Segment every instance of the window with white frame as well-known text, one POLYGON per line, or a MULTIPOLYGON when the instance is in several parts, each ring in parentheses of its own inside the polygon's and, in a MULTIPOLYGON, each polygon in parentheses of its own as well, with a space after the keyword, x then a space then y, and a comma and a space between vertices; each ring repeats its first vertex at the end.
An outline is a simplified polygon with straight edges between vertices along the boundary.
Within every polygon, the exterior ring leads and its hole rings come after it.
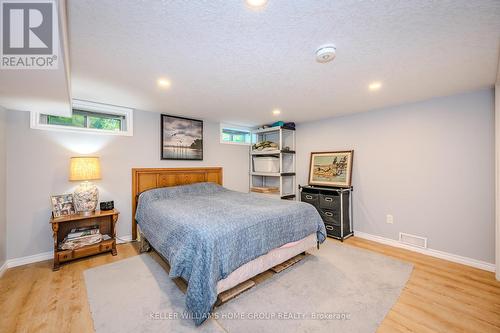
POLYGON ((33 112, 31 114, 31 128, 38 129, 66 131, 73 131, 104 134, 132 136, 132 130, 133 110, 128 108, 109 105, 85 101, 74 100, 72 107, 72 116, 70 117, 52 115, 33 112))
POLYGON ((223 143, 234 144, 251 145, 251 138, 252 134, 250 129, 244 127, 226 124, 220 124, 220 142, 223 143))

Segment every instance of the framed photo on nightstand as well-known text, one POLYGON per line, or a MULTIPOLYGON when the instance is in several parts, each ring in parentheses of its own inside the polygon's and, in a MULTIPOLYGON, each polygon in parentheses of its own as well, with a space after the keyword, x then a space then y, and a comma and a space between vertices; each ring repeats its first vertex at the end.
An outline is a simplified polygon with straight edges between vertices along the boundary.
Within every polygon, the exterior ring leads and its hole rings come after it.
POLYGON ((53 217, 59 217, 68 215, 75 214, 75 210, 73 200, 73 194, 64 194, 62 195, 57 195, 51 196, 52 211, 53 217))

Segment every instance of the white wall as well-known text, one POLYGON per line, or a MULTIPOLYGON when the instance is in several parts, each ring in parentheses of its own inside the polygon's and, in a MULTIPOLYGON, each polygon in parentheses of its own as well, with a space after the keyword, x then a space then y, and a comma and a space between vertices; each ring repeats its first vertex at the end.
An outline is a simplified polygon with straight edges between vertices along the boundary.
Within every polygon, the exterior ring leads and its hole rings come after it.
POLYGON ((496 195, 495 198, 495 207, 496 233, 496 249, 495 253, 496 267, 496 279, 500 281, 500 56, 498 61, 496 81, 495 88, 495 169, 496 167, 495 176, 496 195))
POLYGON ((5 262, 6 258, 6 213, 5 209, 6 205, 6 140, 5 129, 6 111, 0 107, 0 269, 5 262))
POLYGON ((7 231, 9 235, 7 242, 7 255, 9 259, 22 257, 50 251, 52 247, 52 236, 48 221, 50 214, 49 196, 53 194, 70 193, 77 184, 68 182, 69 157, 89 153, 101 156, 102 180, 96 183, 100 189, 101 200, 115 200, 115 206, 121 213, 117 227, 118 236, 131 235, 131 169, 135 167, 177 167, 220 166, 224 168, 224 185, 231 189, 248 192, 248 146, 219 144, 219 124, 204 122, 204 161, 160 161, 160 114, 150 112, 138 111, 134 112, 134 137, 119 137, 33 130, 29 128, 29 113, 8 111, 7 120, 7 134, 9 138, 7 148, 7 190, 9 194, 7 198, 7 231))
MULTIPOLYGON (((322 121, 299 124, 297 130, 297 170, 299 184, 307 183, 309 152, 354 149, 355 223, 356 230, 397 240, 400 231, 428 237, 430 248, 489 262, 494 262, 494 108, 493 90, 483 90, 474 92, 322 121), (393 214, 396 222, 392 225, 385 223, 385 214, 393 214)), ((48 222, 50 214, 49 195, 71 192, 76 185, 67 181, 69 157, 88 153, 102 156, 103 179, 97 183, 101 191, 101 200, 115 200, 116 207, 122 212, 118 225, 118 235, 129 235, 131 218, 131 167, 224 166, 224 182, 227 187, 242 191, 248 191, 248 151, 246 146, 219 144, 218 124, 205 122, 204 135, 204 162, 159 161, 160 114, 135 111, 134 137, 116 137, 54 132, 29 129, 29 113, 8 111, 7 116, 7 208, 7 258, 17 258, 50 251, 52 247, 52 238, 48 222)), ((2 160, 0 135, 0 175, 2 160)), ((0 213, 0 235, 5 235, 2 229, 0 213)), ((0 177, 0 206, 2 193, 0 177)))
POLYGON ((399 231, 428 237, 429 248, 493 263, 495 250, 494 193, 494 93, 490 89, 442 98, 435 98, 427 101, 322 121, 300 124, 297 128, 297 167, 299 184, 307 184, 310 151, 329 151, 354 149, 353 179, 354 193, 354 230, 397 240, 399 231), (386 214, 394 214, 394 224, 385 223, 386 214))

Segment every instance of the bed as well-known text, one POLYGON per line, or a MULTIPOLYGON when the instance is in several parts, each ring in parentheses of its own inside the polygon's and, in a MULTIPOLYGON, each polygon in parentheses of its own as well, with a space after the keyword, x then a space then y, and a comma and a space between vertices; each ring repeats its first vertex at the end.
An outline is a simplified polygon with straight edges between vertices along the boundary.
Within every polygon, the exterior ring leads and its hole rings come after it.
POLYGON ((133 211, 135 218, 133 222, 133 237, 137 237, 137 224, 139 224, 141 233, 158 253, 167 260, 170 266, 170 277, 180 277, 187 281, 186 306, 197 325, 201 324, 210 314, 218 294, 266 270, 299 254, 324 241, 326 234, 324 224, 314 207, 306 203, 284 200, 271 200, 256 194, 235 192, 222 187, 222 168, 191 168, 187 169, 133 169, 133 211))

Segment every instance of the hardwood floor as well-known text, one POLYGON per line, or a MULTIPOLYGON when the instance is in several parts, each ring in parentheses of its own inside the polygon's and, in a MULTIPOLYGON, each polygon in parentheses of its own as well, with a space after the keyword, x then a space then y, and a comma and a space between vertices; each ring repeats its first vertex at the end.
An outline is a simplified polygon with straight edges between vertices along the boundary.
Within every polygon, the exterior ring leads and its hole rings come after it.
MULTIPOLYGON (((414 270, 400 297, 379 328, 379 332, 500 332, 500 282, 496 281, 493 273, 480 270, 405 250, 392 247, 353 237, 345 242, 345 246, 355 246, 403 260, 414 264, 414 270)), ((52 262, 47 261, 9 269, 0 280, 0 332, 93 332, 92 319, 89 310, 83 278, 83 270, 137 255, 138 251, 135 244, 118 245, 118 256, 114 257, 108 254, 80 260, 62 266, 58 272, 51 272, 52 262)))
POLYGON ((354 237, 348 240, 347 244, 376 252, 405 261, 413 263, 414 269, 410 278, 400 297, 379 328, 379 332, 500 332, 500 282, 496 281, 493 273, 408 251, 354 237))

